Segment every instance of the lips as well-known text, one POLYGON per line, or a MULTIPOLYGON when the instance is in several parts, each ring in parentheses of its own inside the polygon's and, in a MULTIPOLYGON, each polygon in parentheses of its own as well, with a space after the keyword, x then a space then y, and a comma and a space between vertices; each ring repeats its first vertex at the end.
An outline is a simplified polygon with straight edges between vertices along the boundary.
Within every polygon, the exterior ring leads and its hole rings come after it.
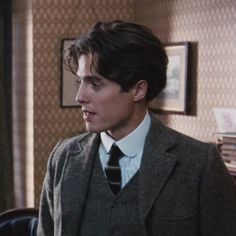
POLYGON ((91 122, 96 113, 88 110, 83 109, 85 110, 81 110, 83 111, 83 119, 88 122, 91 122))

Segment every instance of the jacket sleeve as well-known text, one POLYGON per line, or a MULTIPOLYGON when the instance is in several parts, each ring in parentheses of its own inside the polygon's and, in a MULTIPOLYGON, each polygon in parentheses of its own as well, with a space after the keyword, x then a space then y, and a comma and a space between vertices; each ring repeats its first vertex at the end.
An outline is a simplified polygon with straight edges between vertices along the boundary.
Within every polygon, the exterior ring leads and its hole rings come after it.
POLYGON ((206 158, 205 168, 202 174, 201 188, 200 197, 200 225, 201 235, 205 236, 214 235, 218 235, 231 236, 236 235, 236 187, 233 179, 230 175, 222 160, 218 151, 215 146, 211 146, 208 150, 208 158, 206 158))
POLYGON ((53 194, 54 184, 54 175, 55 167, 54 169, 55 164, 53 163, 54 161, 54 154, 56 150, 60 143, 58 143, 52 152, 49 158, 47 165, 47 169, 42 188, 39 210, 39 216, 37 232, 37 236, 53 236, 54 234, 54 203, 53 199, 54 193, 53 194))

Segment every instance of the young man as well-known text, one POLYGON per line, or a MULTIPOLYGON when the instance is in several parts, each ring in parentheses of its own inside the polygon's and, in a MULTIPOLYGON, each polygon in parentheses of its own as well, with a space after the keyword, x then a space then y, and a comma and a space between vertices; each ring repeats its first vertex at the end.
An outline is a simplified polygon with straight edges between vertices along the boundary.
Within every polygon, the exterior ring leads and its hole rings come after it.
POLYGON ((47 235, 64 236, 142 236, 204 236, 217 235, 231 236, 236 235, 236 189, 215 147, 193 139, 166 127, 148 112, 148 102, 159 94, 166 84, 166 72, 168 60, 164 49, 159 39, 146 27, 132 23, 115 21, 104 23, 98 22, 86 35, 79 38, 67 51, 66 62, 72 71, 77 74, 80 87, 76 99, 81 105, 84 119, 88 133, 62 141, 55 148, 50 157, 41 197, 38 231, 39 236, 47 235))

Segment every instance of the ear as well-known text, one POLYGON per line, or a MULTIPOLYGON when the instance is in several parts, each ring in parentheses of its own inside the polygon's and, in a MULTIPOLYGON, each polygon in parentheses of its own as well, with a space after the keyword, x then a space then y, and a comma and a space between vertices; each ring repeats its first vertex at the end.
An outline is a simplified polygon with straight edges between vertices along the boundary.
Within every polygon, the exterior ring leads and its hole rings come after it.
POLYGON ((147 92, 148 86, 148 82, 145 80, 139 80, 133 88, 133 101, 137 102, 138 101, 145 99, 147 92))

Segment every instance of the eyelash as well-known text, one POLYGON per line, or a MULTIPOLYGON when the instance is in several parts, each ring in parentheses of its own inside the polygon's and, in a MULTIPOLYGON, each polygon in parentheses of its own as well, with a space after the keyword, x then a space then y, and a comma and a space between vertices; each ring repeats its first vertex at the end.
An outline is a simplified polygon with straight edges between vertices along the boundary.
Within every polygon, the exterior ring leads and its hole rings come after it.
POLYGON ((101 85, 95 82, 91 82, 92 86, 97 87, 101 85))

